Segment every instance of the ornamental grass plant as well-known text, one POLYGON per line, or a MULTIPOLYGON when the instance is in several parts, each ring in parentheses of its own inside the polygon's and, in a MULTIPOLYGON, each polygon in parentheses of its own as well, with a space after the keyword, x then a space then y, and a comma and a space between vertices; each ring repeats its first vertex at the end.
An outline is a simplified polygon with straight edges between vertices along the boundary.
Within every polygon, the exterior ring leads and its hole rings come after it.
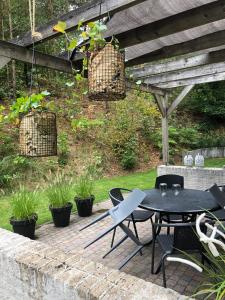
POLYGON ((91 177, 89 174, 84 174, 86 175, 81 175, 77 181, 76 186, 75 193, 77 198, 81 199, 86 199, 90 197, 92 195, 94 187, 92 178, 91 177))
POLYGON ((50 206, 53 208, 59 208, 67 206, 67 204, 71 201, 73 194, 73 189, 72 180, 70 180, 62 173, 58 173, 53 181, 53 182, 49 187, 46 192, 46 195, 49 201, 50 206))
POLYGON ((17 221, 25 220, 33 218, 36 214, 37 202, 37 192, 36 190, 31 192, 27 190, 24 186, 20 186, 19 191, 12 194, 11 200, 12 208, 12 218, 17 221))

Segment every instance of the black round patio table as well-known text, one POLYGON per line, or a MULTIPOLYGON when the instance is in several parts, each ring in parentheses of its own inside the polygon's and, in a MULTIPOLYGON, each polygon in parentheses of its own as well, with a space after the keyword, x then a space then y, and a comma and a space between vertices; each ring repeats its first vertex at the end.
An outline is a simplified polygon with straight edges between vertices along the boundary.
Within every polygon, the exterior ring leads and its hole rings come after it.
POLYGON ((219 206, 214 198, 210 192, 202 191, 191 189, 182 189, 179 194, 175 196, 174 191, 170 189, 166 190, 166 195, 162 195, 160 189, 152 189, 150 190, 144 190, 146 196, 140 206, 142 208, 154 211, 159 212, 170 214, 196 214, 201 213, 206 211, 213 211, 219 208, 219 206))

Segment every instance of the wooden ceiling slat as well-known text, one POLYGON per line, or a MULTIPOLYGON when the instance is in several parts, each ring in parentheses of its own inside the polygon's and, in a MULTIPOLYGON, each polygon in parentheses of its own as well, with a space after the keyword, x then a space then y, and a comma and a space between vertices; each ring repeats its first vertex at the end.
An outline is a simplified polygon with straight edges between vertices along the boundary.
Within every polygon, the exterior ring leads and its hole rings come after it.
POLYGON ((156 61, 181 55, 189 54, 197 52, 203 50, 207 50, 207 49, 224 45, 225 47, 225 30, 220 30, 222 31, 217 31, 213 33, 202 36, 198 38, 181 43, 177 44, 174 44, 170 46, 166 46, 160 49, 143 55, 130 60, 126 62, 126 66, 128 67, 143 64, 149 62, 156 61))
POLYGON ((167 82, 160 84, 157 85, 157 87, 164 89, 168 89, 175 88, 177 87, 190 85, 197 84, 207 83, 219 81, 224 81, 225 79, 225 72, 220 72, 222 73, 218 73, 211 75, 202 76, 191 78, 183 79, 176 81, 167 82))
MULTIPOLYGON (((36 28, 36 30, 42 34, 42 38, 35 38, 34 43, 36 44, 52 38, 56 37, 61 34, 53 31, 53 26, 59 22, 57 21, 62 21, 66 22, 67 26, 67 31, 74 30, 77 26, 79 21, 83 20, 84 23, 97 20, 106 16, 115 14, 117 12, 127 9, 132 6, 139 4, 147 0, 95 0, 90 3, 86 3, 78 8, 71 11, 51 21, 47 24, 36 28), (100 10, 100 3, 101 5, 101 13, 100 10)), ((32 45, 33 41, 31 36, 31 32, 29 31, 22 36, 12 40, 11 42, 24 46, 28 46, 32 45)))
POLYGON ((179 70, 182 70, 196 67, 225 62, 225 49, 220 49, 222 50, 213 51, 206 53, 200 54, 195 56, 191 56, 179 57, 167 62, 157 63, 148 64, 142 67, 136 68, 131 69, 130 72, 133 76, 135 78, 149 77, 147 76, 162 74, 179 70))
POLYGON ((190 29, 196 27, 217 21, 225 18, 225 4, 224 0, 220 0, 212 3, 203 5, 169 17, 147 24, 138 27, 121 33, 117 35, 114 31, 115 36, 120 42, 120 46, 123 48, 130 47, 142 43, 153 40, 176 33, 190 29))

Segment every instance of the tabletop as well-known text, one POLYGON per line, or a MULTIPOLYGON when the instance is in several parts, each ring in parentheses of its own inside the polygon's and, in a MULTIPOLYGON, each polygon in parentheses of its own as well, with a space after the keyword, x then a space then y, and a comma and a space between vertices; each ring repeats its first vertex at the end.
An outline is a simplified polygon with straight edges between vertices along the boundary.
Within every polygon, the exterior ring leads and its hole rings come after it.
POLYGON ((140 206, 142 208, 158 212, 172 213, 177 214, 183 214, 187 213, 194 214, 205 212, 206 210, 213 211, 219 208, 219 207, 215 199, 210 192, 202 191, 191 189, 182 189, 177 196, 174 191, 169 189, 166 191, 166 195, 162 195, 160 189, 152 189, 150 190, 144 190, 146 196, 140 206))

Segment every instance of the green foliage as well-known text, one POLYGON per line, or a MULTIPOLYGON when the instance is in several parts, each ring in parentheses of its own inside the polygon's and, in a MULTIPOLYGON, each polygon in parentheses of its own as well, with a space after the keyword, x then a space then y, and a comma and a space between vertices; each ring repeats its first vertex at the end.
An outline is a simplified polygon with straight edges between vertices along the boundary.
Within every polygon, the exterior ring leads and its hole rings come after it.
POLYGON ((209 118, 217 119, 221 119, 225 120, 225 86, 223 80, 222 82, 218 82, 206 84, 197 85, 194 89, 190 94, 190 95, 185 102, 184 105, 190 111, 194 113, 200 113, 209 118))
POLYGON ((43 105, 42 100, 43 100, 45 96, 49 95, 50 94, 46 91, 39 94, 33 94, 30 96, 27 95, 27 96, 17 98, 15 102, 10 106, 10 111, 11 111, 7 117, 7 119, 12 120, 14 120, 20 116, 20 114, 25 114, 35 109, 38 110, 43 109, 43 105))
MULTIPOLYGON (((192 127, 179 127, 169 126, 169 143, 170 149, 169 149, 171 157, 172 156, 180 153, 184 150, 189 149, 187 150, 194 149, 198 146, 198 141, 201 139, 199 131, 196 128, 192 127)), ((161 150, 162 148, 162 140, 161 129, 151 133, 150 137, 150 141, 157 147, 161 150)))
POLYGON ((35 191, 31 192, 25 189, 25 187, 21 186, 18 192, 12 194, 11 198, 12 210, 12 217, 16 220, 23 220, 30 219, 35 213, 37 206, 37 192, 35 191))
POLYGON ((0 159, 2 159, 9 154, 9 153, 14 154, 16 150, 15 141, 15 136, 12 135, 12 130, 11 128, 11 132, 6 132, 0 131, 0 159))
POLYGON ((68 137, 67 133, 63 132, 61 132, 58 137, 58 163, 60 166, 64 166, 68 163, 69 155, 69 150, 68 137))
POLYGON ((196 148, 202 148, 219 147, 225 147, 225 137, 224 132, 222 132, 214 130, 210 132, 204 133, 200 136, 202 137, 198 139, 197 142, 196 148))
POLYGON ((88 133, 88 132, 97 127, 104 125, 104 121, 101 119, 90 119, 83 117, 84 118, 77 119, 73 119, 71 122, 72 131, 73 131, 78 139, 83 139, 88 133))
POLYGON ((92 195, 94 187, 92 178, 91 178, 90 174, 86 173, 88 174, 81 175, 78 179, 76 185, 75 192, 75 196, 79 198, 80 199, 86 199, 92 195))
POLYGON ((3 158, 0 162, 0 188, 6 188, 11 187, 13 182, 18 179, 22 178, 23 175, 25 171, 32 167, 32 161, 24 157, 19 156, 15 155, 11 155, 3 158))
POLYGON ((60 208, 65 206, 71 201, 73 193, 72 188, 72 181, 67 178, 62 172, 60 175, 60 173, 55 176, 55 178, 52 183, 49 187, 46 192, 47 197, 52 208, 60 208))

